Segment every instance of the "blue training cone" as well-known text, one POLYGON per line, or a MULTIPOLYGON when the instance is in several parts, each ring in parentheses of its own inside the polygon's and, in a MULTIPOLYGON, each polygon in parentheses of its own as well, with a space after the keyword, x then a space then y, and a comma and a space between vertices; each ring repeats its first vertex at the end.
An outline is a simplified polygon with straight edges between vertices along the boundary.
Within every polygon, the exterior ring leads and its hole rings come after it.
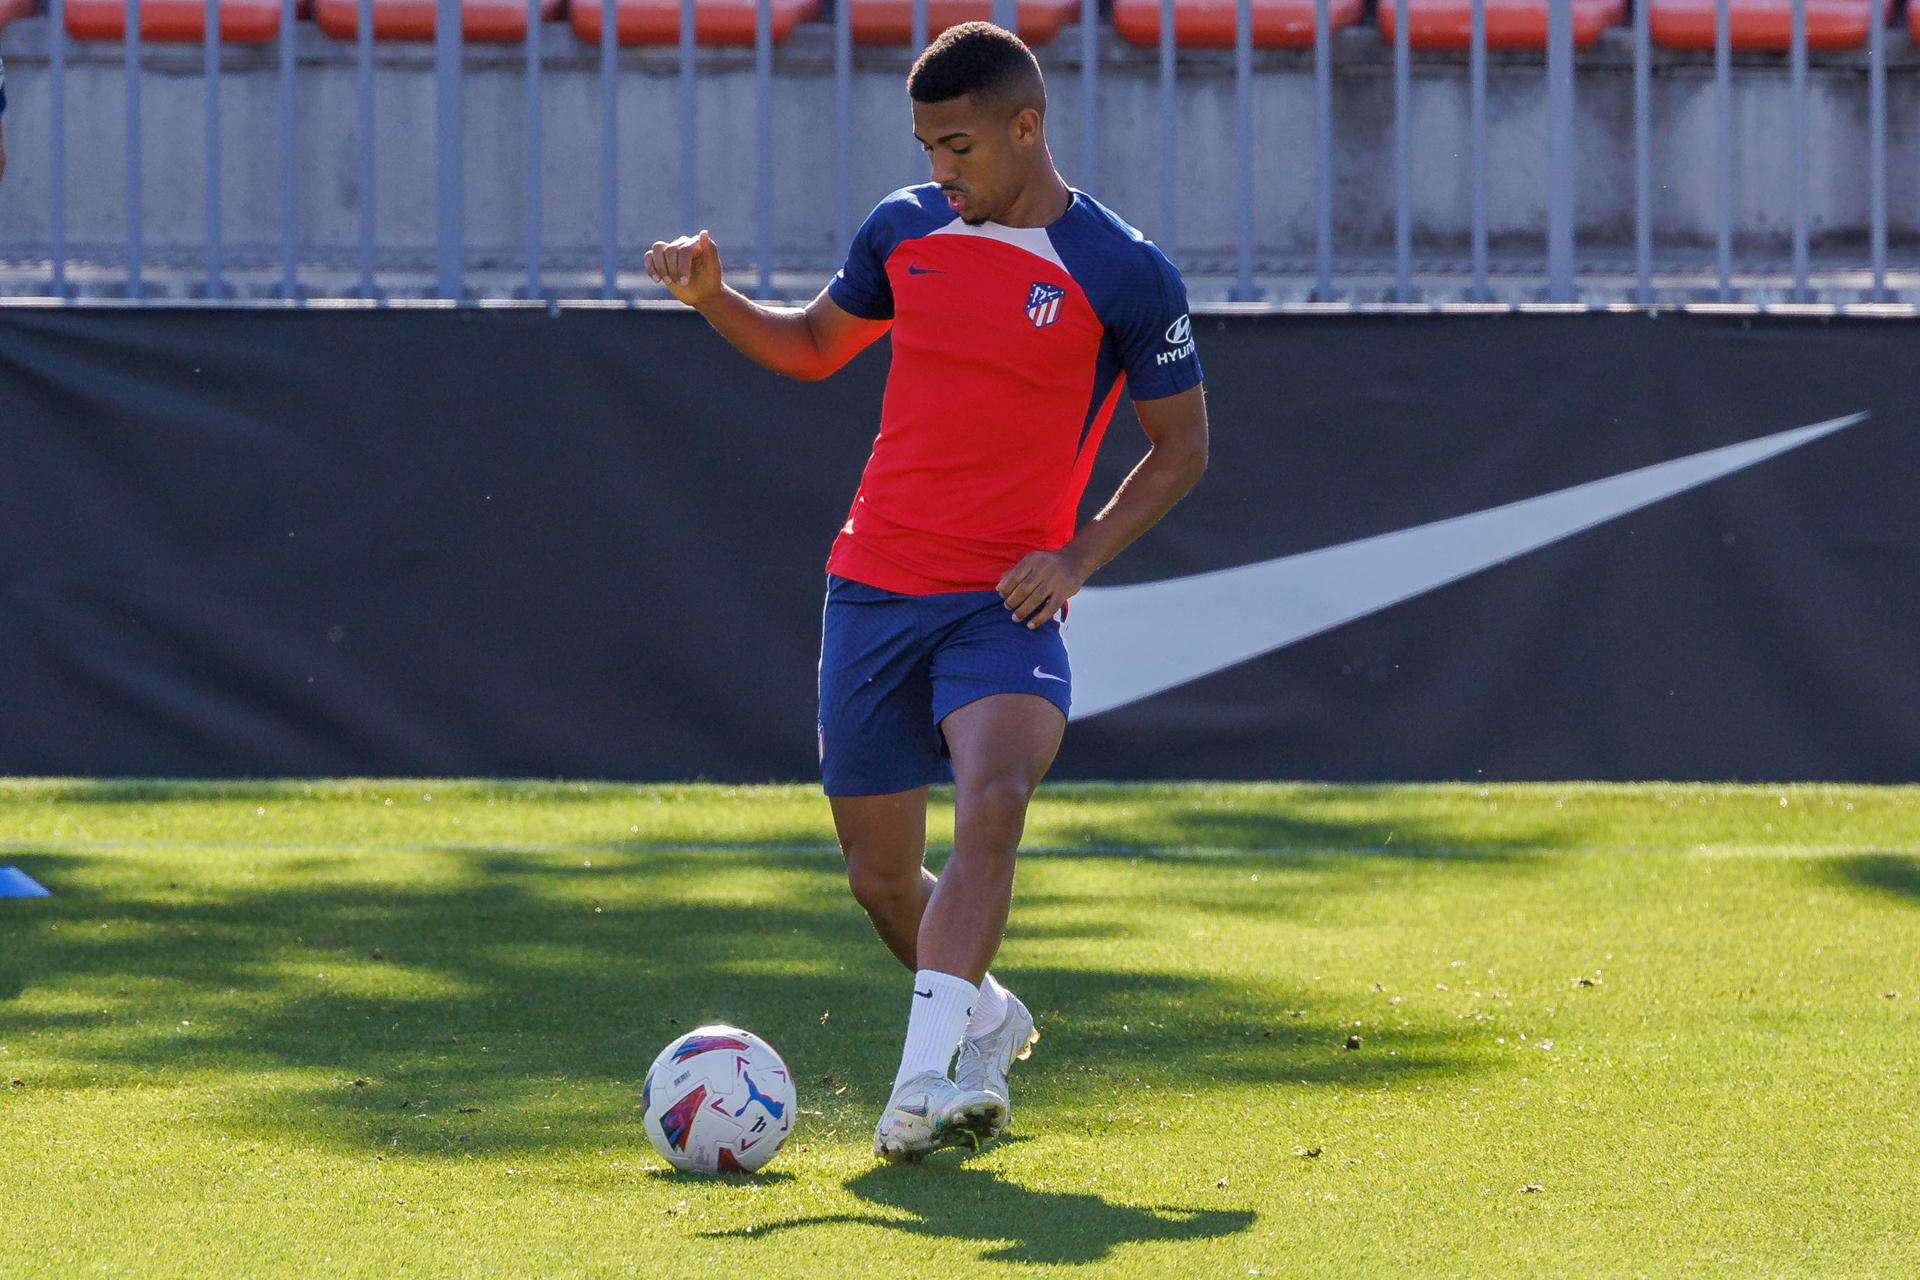
POLYGON ((50 891, 15 866, 0 867, 0 898, 26 898, 51 896, 50 891))

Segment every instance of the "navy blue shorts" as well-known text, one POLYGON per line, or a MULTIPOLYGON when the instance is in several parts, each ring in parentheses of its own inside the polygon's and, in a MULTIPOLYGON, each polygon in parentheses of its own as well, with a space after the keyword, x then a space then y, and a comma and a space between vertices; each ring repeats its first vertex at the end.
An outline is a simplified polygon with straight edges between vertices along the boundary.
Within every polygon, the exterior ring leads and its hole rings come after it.
POLYGON ((1070 705, 1070 671, 1057 617, 1035 629, 1015 621, 996 590, 909 596, 829 575, 819 673, 819 745, 824 790, 828 796, 889 794, 953 779, 940 722, 953 711, 985 696, 1025 692, 1049 699, 1066 715, 1070 705))

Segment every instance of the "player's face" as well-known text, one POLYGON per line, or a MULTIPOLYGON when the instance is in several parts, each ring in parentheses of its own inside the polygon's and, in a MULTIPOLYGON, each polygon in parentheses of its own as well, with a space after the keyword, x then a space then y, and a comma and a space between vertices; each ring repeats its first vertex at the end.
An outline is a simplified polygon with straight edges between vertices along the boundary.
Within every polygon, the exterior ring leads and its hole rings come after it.
POLYGON ((932 180, 939 183, 952 211, 970 225, 979 225, 997 217, 1015 202, 1026 183, 1034 146, 1039 137, 1039 113, 1028 107, 1013 112, 1003 104, 984 103, 970 95, 940 103, 912 103, 914 132, 930 160, 932 180))

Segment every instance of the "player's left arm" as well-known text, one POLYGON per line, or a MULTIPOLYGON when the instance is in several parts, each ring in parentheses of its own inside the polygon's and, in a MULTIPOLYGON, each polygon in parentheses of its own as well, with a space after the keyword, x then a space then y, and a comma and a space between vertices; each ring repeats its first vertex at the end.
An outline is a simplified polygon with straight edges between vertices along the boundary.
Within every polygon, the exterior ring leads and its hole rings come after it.
POLYGON ((1103 509, 1058 551, 1030 553, 1002 576, 997 588, 1015 619, 1034 629, 1052 618, 1094 573, 1155 524, 1191 490, 1206 469, 1208 454, 1208 423, 1202 384, 1170 396, 1135 402, 1135 411, 1150 442, 1149 452, 1135 466, 1103 509))

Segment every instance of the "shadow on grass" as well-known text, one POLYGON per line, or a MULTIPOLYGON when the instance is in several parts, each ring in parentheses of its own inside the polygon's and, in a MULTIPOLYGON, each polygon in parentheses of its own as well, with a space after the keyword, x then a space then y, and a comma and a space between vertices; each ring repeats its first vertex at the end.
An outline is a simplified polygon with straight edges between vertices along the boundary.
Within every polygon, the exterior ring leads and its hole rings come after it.
MULTIPOLYGON (((771 851, 644 852, 597 846, 587 869, 579 855, 476 848, 415 853, 383 883, 368 878, 375 856, 280 858, 255 882, 243 864, 159 849, 118 856, 43 850, 14 856, 68 889, 15 915, 0 934, 0 989, 20 992, 0 1008, 0 1033, 28 1087, 74 1092, 224 1076, 218 1125, 247 1135, 437 1156, 626 1146, 649 1155, 638 1115, 638 1080, 662 1044, 701 1022, 734 1022, 764 1034, 789 1061, 813 1138, 865 1141, 899 1049, 905 982, 846 893, 839 859, 831 854, 771 851)), ((1252 1084, 1390 1084, 1474 1070, 1450 1040, 1413 1030, 1370 1032, 1365 1053, 1342 1051, 1348 1019, 1292 975, 1138 974, 1127 969, 1127 944, 1116 942, 1111 967, 1023 968, 1015 980, 1048 1037, 1021 1077, 1026 1114, 1067 1124, 1155 1091, 1252 1084)), ((1125 909, 1089 895, 1078 903, 1094 937, 1125 909)), ((999 1184, 973 1173, 967 1187, 999 1184)))
POLYGON ((442 802, 471 799, 567 804, 603 804, 623 798, 713 794, 752 790, 756 788, 698 783, 589 783, 536 779, 507 780, 454 778, 184 779, 0 778, 0 797, 12 791, 34 803, 88 805, 236 802, 255 804, 275 802, 343 803, 371 796, 405 796, 425 790, 441 796, 442 802))
POLYGON ((1114 816, 1096 813, 1081 819, 1050 816, 1049 805, 1100 804, 1107 788, 1066 786, 1044 791, 1029 836, 1053 855, 1104 857, 1124 852, 1165 859, 1207 859, 1225 856, 1270 856, 1274 853, 1361 852, 1388 857, 1449 858, 1487 862, 1518 862, 1552 848, 1582 843, 1583 835, 1568 824, 1536 820, 1492 835, 1478 813, 1435 814, 1431 795, 1398 795, 1390 788, 1290 787, 1259 806, 1242 798, 1234 805, 1114 797, 1114 816))
MULTIPOLYGON (((1217 796, 1172 786, 1063 783, 1043 788, 1030 816, 1029 843, 1053 856, 1109 857, 1122 853, 1166 859, 1214 858, 1240 850, 1249 857, 1324 852, 1366 852, 1392 857, 1517 861, 1539 852, 1582 842, 1587 834, 1566 823, 1535 819, 1490 831, 1484 814, 1463 794, 1454 808, 1436 812, 1433 792, 1392 787, 1277 785, 1269 792, 1228 789, 1217 796)), ((694 808, 727 796, 750 805, 755 789, 689 784, 635 784, 441 779, 236 780, 38 779, 15 783, 21 800, 37 804, 162 806, 168 803, 308 806, 316 823, 352 817, 355 805, 433 792, 441 809, 482 800, 510 805, 617 806, 626 801, 685 798, 694 808)), ((778 848, 832 849, 832 827, 818 806, 777 825, 752 824, 752 834, 733 839, 713 830, 709 815, 692 819, 687 839, 662 840, 652 833, 628 843, 633 849, 778 848)), ((934 820, 930 835, 937 850, 950 844, 951 785, 932 788, 934 820)), ((813 796, 810 787, 777 787, 780 803, 813 796)))
POLYGON ((994 1247, 979 1255, 983 1260, 1011 1263, 1083 1264, 1101 1261, 1121 1245, 1157 1241, 1188 1241, 1221 1237, 1246 1230, 1257 1217, 1253 1211, 1117 1204, 1094 1194, 1029 1189, 991 1170, 965 1164, 946 1166, 936 1160, 918 1167, 877 1167, 846 1181, 845 1188, 863 1201, 894 1211, 890 1214, 829 1214, 798 1217, 742 1229, 708 1233, 717 1237, 757 1238, 773 1232, 831 1224, 866 1225, 942 1241, 970 1241, 994 1247))
POLYGON ((1845 886, 1890 894, 1920 904, 1920 856, 1888 853, 1868 853, 1856 855, 1830 856, 1819 859, 1817 864, 1827 877, 1845 886))

